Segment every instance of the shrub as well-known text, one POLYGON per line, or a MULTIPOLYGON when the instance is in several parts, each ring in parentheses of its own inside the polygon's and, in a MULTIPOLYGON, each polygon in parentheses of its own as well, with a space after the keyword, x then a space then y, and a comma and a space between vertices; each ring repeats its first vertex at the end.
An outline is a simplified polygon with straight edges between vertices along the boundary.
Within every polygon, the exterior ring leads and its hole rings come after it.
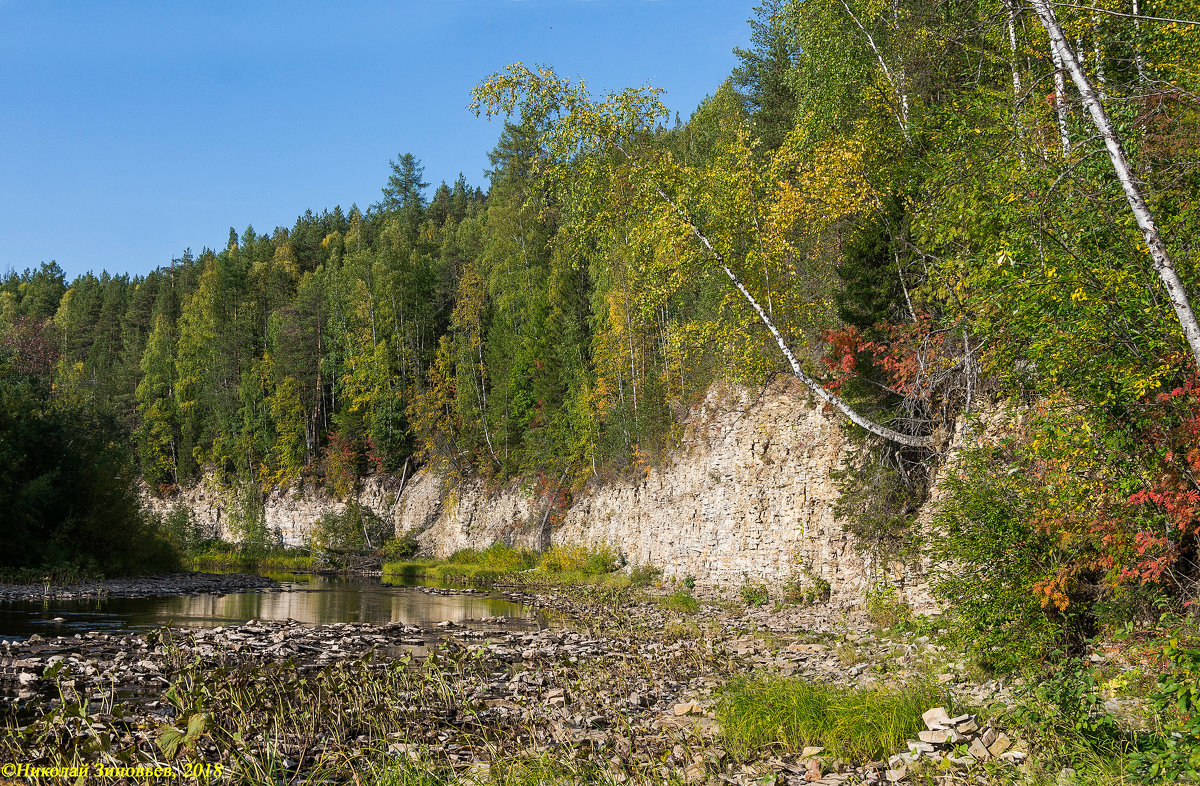
POLYGON ((318 520, 309 538, 311 546, 326 552, 341 553, 361 551, 382 546, 392 532, 392 528, 370 509, 353 501, 340 513, 327 513, 318 520))
POLYGON ((176 505, 164 516, 157 518, 154 522, 158 530, 175 548, 181 555, 190 556, 198 552, 206 543, 207 539, 196 522, 194 514, 191 510, 183 505, 176 505))
POLYGON ((404 560, 412 558, 418 551, 419 543, 414 532, 410 531, 398 537, 388 538, 383 544, 381 552, 385 560, 404 560))
POLYGON ((763 584, 746 583, 741 588, 740 593, 743 600, 747 606, 758 607, 765 605, 769 599, 769 593, 767 587, 763 584))
POLYGON ((879 587, 868 593, 866 606, 871 620, 880 627, 892 627, 911 620, 912 616, 911 609, 899 596, 895 588, 891 587, 879 587))
POLYGON ((1055 544, 1031 526, 1032 514, 1014 473, 1008 473, 999 450, 981 449, 965 454, 959 473, 946 479, 947 496, 934 519, 930 553, 940 568, 934 575, 933 590, 946 604, 955 631, 981 666, 990 671, 1009 671, 1032 658, 1041 660, 1060 645, 1063 636, 1062 621, 1048 616, 1033 585, 1049 576, 1055 544))
POLYGON ((450 564, 479 566, 502 573, 512 573, 530 569, 537 564, 537 555, 533 551, 518 548, 498 542, 482 550, 468 549, 460 550, 447 559, 450 564))
POLYGON ((539 563, 539 568, 550 573, 579 573, 585 576, 594 576, 613 572, 620 567, 619 557, 611 547, 604 545, 594 548, 577 545, 556 545, 545 551, 539 563))
POLYGON ((831 594, 831 586, 829 582, 816 574, 810 569, 804 568, 783 585, 783 600, 787 603, 801 605, 810 605, 814 603, 828 601, 831 594))
POLYGON ((658 581, 661 577, 661 569, 648 564, 632 568, 630 572, 630 582, 632 586, 637 586, 642 587, 651 585, 658 581))
POLYGON ((1172 639, 1164 651, 1173 666, 1172 670, 1159 676, 1156 692, 1151 695, 1160 729, 1148 738, 1130 757, 1132 772, 1143 783, 1157 783, 1185 780, 1200 781, 1200 648, 1182 648, 1177 639, 1172 639))

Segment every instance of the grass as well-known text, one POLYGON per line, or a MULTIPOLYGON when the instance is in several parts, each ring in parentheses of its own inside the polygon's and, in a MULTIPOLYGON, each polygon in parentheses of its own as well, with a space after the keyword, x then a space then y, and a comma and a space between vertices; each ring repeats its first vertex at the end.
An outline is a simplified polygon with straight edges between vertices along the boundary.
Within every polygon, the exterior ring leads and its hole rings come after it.
POLYGON ((188 569, 200 571, 226 571, 231 570, 288 573, 299 573, 310 572, 316 569, 316 559, 311 553, 295 549, 278 549, 259 554, 245 554, 229 548, 211 547, 185 558, 184 563, 188 569))
POLYGON ((920 715, 929 708, 944 704, 947 700, 943 691, 927 684, 912 684, 895 688, 862 689, 809 682, 794 678, 762 677, 737 679, 726 686, 718 703, 717 711, 730 753, 742 758, 768 747, 797 753, 807 746, 823 747, 827 755, 860 763, 886 758, 925 728, 920 715))
POLYGON ((680 589, 669 595, 663 597, 659 599, 659 604, 665 609, 682 613, 693 614, 698 612, 700 608, 700 603, 691 593, 684 589, 680 589))
POLYGON ((635 569, 629 576, 621 571, 622 566, 618 554, 608 546, 590 547, 570 545, 553 546, 543 554, 498 543, 484 549, 463 549, 444 560, 412 560, 386 562, 383 567, 383 574, 408 580, 422 579, 451 583, 489 586, 502 583, 532 588, 582 585, 616 589, 652 583, 658 576, 657 571, 646 567, 635 569))

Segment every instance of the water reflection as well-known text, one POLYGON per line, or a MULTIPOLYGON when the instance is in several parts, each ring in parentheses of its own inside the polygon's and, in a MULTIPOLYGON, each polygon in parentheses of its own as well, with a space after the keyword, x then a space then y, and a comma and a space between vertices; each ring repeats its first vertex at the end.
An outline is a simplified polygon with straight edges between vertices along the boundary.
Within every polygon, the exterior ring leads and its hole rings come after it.
POLYGON ((378 579, 287 575, 281 591, 144 599, 90 599, 63 601, 0 601, 0 638, 25 638, 35 633, 45 636, 59 636, 98 630, 123 629, 147 629, 165 625, 181 627, 213 627, 255 619, 297 621, 311 625, 337 622, 402 623, 428 627, 444 621, 461 622, 479 618, 501 616, 516 619, 533 619, 533 612, 523 605, 502 599, 470 595, 429 595, 412 586, 383 586, 378 579))

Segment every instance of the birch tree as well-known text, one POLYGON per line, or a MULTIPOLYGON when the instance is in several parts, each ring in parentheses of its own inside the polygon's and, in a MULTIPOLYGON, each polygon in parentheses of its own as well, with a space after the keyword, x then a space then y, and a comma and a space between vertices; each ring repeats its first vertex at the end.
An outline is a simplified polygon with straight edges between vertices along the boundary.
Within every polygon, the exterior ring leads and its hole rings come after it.
MULTIPOLYGON (((806 372, 793 343, 803 339, 803 325, 784 326, 765 307, 748 280, 765 258, 784 268, 801 264, 789 243, 797 228, 819 223, 822 215, 843 214, 863 202, 868 187, 860 178, 861 164, 851 149, 814 157, 821 169, 810 173, 823 198, 811 199, 791 183, 806 165, 787 143, 764 164, 758 167, 747 129, 719 161, 704 170, 686 168, 644 142, 647 133, 667 115, 655 89, 626 90, 595 101, 583 86, 560 78, 549 68, 530 70, 519 63, 493 75, 475 88, 472 108, 487 116, 520 114, 546 121, 546 146, 555 162, 573 161, 581 169, 616 182, 631 215, 641 216, 636 229, 659 250, 661 290, 643 293, 653 299, 690 276, 716 272, 726 277, 744 304, 748 305, 786 360, 792 375, 822 401, 868 432, 908 447, 930 447, 931 436, 904 433, 869 419, 806 372)), ((802 299, 790 311, 801 319, 829 305, 794 289, 793 295, 802 299)), ((777 314, 782 305, 777 298, 773 309, 777 314)), ((551 171, 551 180, 562 175, 551 171)))
POLYGON ((1181 326, 1197 368, 1200 369, 1200 327, 1186 291, 1143 195, 1141 187, 1130 166, 1123 141, 1117 132, 1103 103, 1067 39, 1049 0, 1031 0, 1033 9, 1049 37, 1052 49, 1070 75, 1080 94, 1082 102, 1105 145, 1108 155, 1149 252, 1153 268, 1163 285, 1181 326))

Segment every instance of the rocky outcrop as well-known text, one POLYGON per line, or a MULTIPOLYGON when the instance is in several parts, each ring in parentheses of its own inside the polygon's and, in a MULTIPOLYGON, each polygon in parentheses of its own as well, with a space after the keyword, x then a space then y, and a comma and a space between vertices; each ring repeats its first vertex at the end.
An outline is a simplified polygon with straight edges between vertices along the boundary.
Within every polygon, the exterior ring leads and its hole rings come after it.
MULTIPOLYGON (((594 482, 578 492, 557 526, 545 527, 548 496, 532 496, 515 483, 493 490, 477 479, 450 483, 434 469, 426 468, 404 479, 379 476, 366 479, 356 498, 402 532, 416 533, 423 553, 443 557, 465 547, 484 548, 498 541, 539 549, 555 544, 606 544, 620 552, 630 565, 655 565, 667 579, 692 577, 698 584, 737 587, 750 581, 776 588, 794 577, 827 582, 835 605, 859 605, 872 585, 884 579, 917 609, 930 606, 924 579, 927 565, 892 562, 876 565, 860 551, 833 512, 840 492, 833 473, 844 467, 850 451, 837 418, 813 405, 805 389, 788 379, 757 392, 718 386, 690 413, 681 443, 661 464, 632 477, 604 483, 594 482)), ((283 543, 298 544, 322 514, 343 509, 346 504, 316 488, 274 490, 265 500, 265 521, 283 543)), ((207 530, 229 537, 234 501, 202 484, 167 501, 150 500, 161 511, 177 503, 188 506, 207 530)), ((928 524, 927 510, 918 519, 928 524)))

